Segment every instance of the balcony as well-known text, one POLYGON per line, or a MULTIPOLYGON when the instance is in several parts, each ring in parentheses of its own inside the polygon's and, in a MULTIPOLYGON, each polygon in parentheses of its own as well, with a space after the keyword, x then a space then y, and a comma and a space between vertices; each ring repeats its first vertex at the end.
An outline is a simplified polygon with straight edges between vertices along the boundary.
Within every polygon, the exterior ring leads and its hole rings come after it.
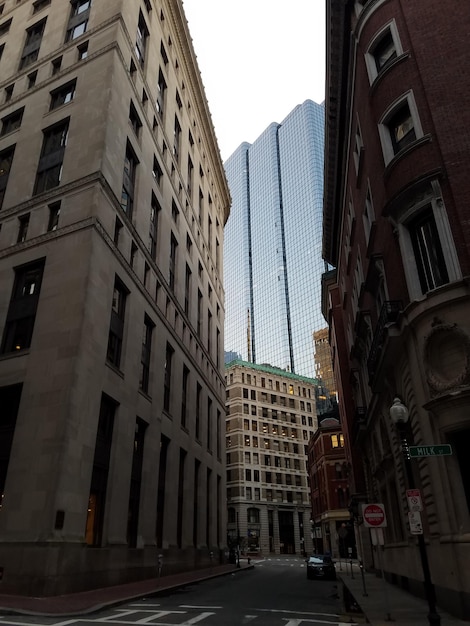
POLYGON ((369 379, 369 384, 371 384, 376 375, 381 358, 383 349, 388 333, 388 328, 397 322, 402 306, 402 301, 385 301, 382 307, 374 332, 371 346, 368 357, 367 364, 369 379))

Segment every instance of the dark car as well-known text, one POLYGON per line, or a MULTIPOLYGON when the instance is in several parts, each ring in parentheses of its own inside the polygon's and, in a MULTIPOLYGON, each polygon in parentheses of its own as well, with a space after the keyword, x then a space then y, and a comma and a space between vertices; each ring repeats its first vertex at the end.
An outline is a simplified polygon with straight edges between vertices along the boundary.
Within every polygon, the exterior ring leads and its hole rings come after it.
POLYGON ((312 555, 306 560, 307 566, 307 578, 312 579, 325 579, 336 580, 336 572, 334 563, 330 555, 312 555))

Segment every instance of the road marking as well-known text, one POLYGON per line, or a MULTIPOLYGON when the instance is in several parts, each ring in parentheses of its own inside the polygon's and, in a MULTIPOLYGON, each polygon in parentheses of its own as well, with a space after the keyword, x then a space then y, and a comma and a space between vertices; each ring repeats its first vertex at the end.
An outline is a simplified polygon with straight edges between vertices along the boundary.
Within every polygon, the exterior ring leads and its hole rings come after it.
POLYGON ((290 609, 291 610, 271 609, 252 609, 261 612, 279 613, 288 614, 304 615, 309 616, 328 617, 339 618, 341 614, 335 613, 335 614, 315 612, 310 612, 298 611, 290 609))
MULTIPOLYGON (((320 620, 310 619, 306 619, 300 618, 302 619, 290 619, 286 622, 285 626, 300 626, 307 623, 316 624, 328 624, 331 626, 348 626, 348 624, 341 622, 335 622, 320 620)), ((358 626, 358 623, 349 623, 349 626, 358 626)), ((283 618, 286 620, 288 618, 283 618)))
POLYGON ((185 605, 183 604, 178 606, 181 608, 200 609, 215 609, 213 610, 219 609, 223 609, 223 607, 221 606, 212 606, 192 605, 185 605))
POLYGON ((245 624, 257 618, 257 616, 251 615, 247 615, 245 616, 244 616, 242 624, 245 624))
POLYGON ((193 624, 195 624, 201 621, 207 617, 211 616, 215 614, 214 612, 203 612, 203 613, 182 623, 180 626, 189 626, 193 624))

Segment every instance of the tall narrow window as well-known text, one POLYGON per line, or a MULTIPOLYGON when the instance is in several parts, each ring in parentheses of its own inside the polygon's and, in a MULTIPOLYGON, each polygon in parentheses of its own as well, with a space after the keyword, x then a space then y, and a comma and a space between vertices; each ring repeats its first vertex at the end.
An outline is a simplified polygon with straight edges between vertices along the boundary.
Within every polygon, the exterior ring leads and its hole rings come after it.
POLYGON ((390 29, 387 29, 383 35, 374 46, 374 47, 371 53, 373 55, 376 66, 377 72, 379 72, 394 59, 397 57, 397 52, 395 43, 390 29))
POLYGON ((159 71, 157 86, 157 92, 156 105, 157 111, 162 117, 164 112, 165 102, 165 96, 167 85, 161 69, 159 71))
POLYGON ((160 186, 162 182, 163 176, 163 171, 156 157, 154 155, 152 174, 158 186, 160 186))
POLYGON ((175 114, 174 129, 174 136, 173 149, 173 153, 177 161, 179 161, 180 152, 181 136, 181 127, 178 119, 175 114))
POLYGON ((196 393, 196 399, 195 422, 195 437, 198 441, 200 438, 200 425, 202 394, 202 389, 201 385, 197 382, 196 393))
POLYGON ((184 449, 180 448, 179 468, 178 477, 177 507, 176 526, 176 534, 177 546, 181 549, 183 542, 183 513, 185 501, 185 464, 187 452, 184 449))
POLYGON ((129 122, 136 136, 139 137, 140 131, 142 127, 142 123, 135 106, 132 100, 130 104, 129 117, 129 122))
POLYGON ((139 17, 136 40, 135 51, 141 67, 143 67, 145 62, 146 53, 147 41, 149 35, 149 31, 144 17, 141 11, 139 13, 139 17))
POLYGON ((144 443, 145 433, 147 425, 141 418, 136 418, 133 451, 129 498, 127 532, 127 539, 129 547, 133 548, 137 547, 138 530, 139 524, 140 501, 143 461, 144 443))
POLYGON ((110 327, 108 339, 107 360, 116 367, 120 367, 124 330, 125 308, 128 291, 120 280, 116 277, 113 293, 110 327))
POLYGON ((59 225, 60 209, 60 201, 49 205, 49 221, 47 225, 47 231, 49 232, 53 230, 56 230, 59 225))
POLYGON ((171 236, 170 247, 169 277, 169 286, 172 291, 176 290, 175 289, 176 261, 177 261, 177 248, 178 244, 172 232, 171 236))
POLYGON ((149 251, 151 256, 154 261, 156 261, 157 249, 158 225, 159 223, 159 216, 161 211, 161 207, 155 195, 152 192, 152 196, 150 212, 149 239, 149 251))
POLYGON ((194 168, 192 160, 188 154, 188 162, 187 183, 187 188, 188 194, 192 197, 193 175, 194 168))
POLYGON ((207 448, 209 452, 212 452, 212 402, 211 398, 208 398, 207 411, 207 448))
POLYGON ((2 207, 4 198, 6 191, 9 176, 14 156, 15 146, 13 145, 4 150, 0 152, 0 210, 2 207))
POLYGON ((13 385, 0 387, 0 404, 1 408, 0 415, 0 430, 1 434, 0 457, 0 509, 5 490, 5 486, 13 439, 16 425, 22 390, 22 383, 13 385))
POLYGON ((89 495, 85 534, 85 540, 88 545, 98 546, 102 545, 103 537, 104 516, 111 450, 115 414, 117 403, 106 394, 102 394, 98 423, 93 464, 93 468, 89 495))
POLYGON ((86 32, 90 13, 91 0, 71 0, 71 12, 67 28, 66 37, 66 42, 74 40, 86 32))
POLYGON ((37 60, 45 28, 47 18, 44 19, 30 27, 26 31, 26 41, 22 52, 19 69, 23 69, 37 60))
POLYGON ((207 348, 210 355, 211 355, 212 347, 212 314, 210 310, 208 310, 207 327, 207 331, 208 335, 207 340, 207 348))
POLYGON ((53 126, 43 130, 43 143, 35 183, 34 194, 38 194, 55 187, 59 185, 61 180, 64 155, 68 137, 69 119, 66 119, 53 126))
POLYGON ((411 143, 416 139, 416 135, 413 118, 407 102, 405 102, 390 118, 387 125, 388 126, 391 138, 393 150, 395 154, 411 143))
POLYGON ((186 429, 187 417, 187 410, 188 388, 190 371, 184 364, 183 368, 182 389, 181 414, 181 426, 186 429))
POLYGON ((30 347, 38 303, 44 267, 44 259, 30 264, 16 268, 13 290, 7 314, 2 343, 1 352, 6 353, 22 350, 30 347))
POLYGON ((427 292, 449 282, 449 278, 441 244, 432 209, 431 207, 422 212, 408 224, 408 227, 412 244, 421 287, 423 294, 427 292))
POLYGON ((192 274, 190 268, 186 263, 185 285, 184 308, 185 315, 189 315, 190 307, 191 286, 191 282, 192 274))
POLYGON ((121 207, 130 219, 132 216, 134 201, 134 191, 136 172, 138 160, 129 142, 127 142, 124 165, 123 178, 123 182, 121 198, 121 207))
POLYGON ((171 398, 171 384, 172 366, 172 362, 174 351, 170 344, 167 343, 166 349, 164 371, 164 390, 163 407, 166 412, 170 412, 171 398))
POLYGON ((202 294, 198 288, 198 292, 197 313, 197 333, 200 337, 201 336, 202 326, 202 304, 203 298, 202 294))
POLYGON ((148 392, 151 355, 152 334, 155 326, 154 324, 146 314, 144 320, 143 332, 142 347, 141 362, 140 379, 139 383, 140 389, 146 393, 148 392))
POLYGON ((30 213, 20 216, 18 219, 18 232, 17 243, 21 243, 25 241, 27 237, 27 234, 29 226, 30 218, 30 213))

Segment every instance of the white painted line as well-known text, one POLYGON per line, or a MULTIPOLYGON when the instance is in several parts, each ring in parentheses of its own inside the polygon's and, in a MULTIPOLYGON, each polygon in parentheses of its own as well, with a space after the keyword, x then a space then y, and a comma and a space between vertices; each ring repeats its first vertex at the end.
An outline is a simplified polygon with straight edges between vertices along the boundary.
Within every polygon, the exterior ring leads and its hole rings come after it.
POLYGON ((251 615, 245 615, 243 619, 242 625, 243 624, 245 624, 251 621, 252 621, 257 618, 257 616, 251 615))
POLYGON ((182 623, 180 626, 189 626, 197 623, 203 620, 207 617, 209 617, 215 614, 216 613, 210 612, 203 612, 203 613, 182 623))
POLYGON ((309 616, 328 617, 338 618, 341 616, 337 613, 333 614, 327 613, 312 612, 308 612, 298 611, 290 609, 291 610, 267 609, 253 609, 260 612, 281 613, 286 614, 305 615, 309 616))
POLYGON ((192 605, 185 605, 183 604, 178 606, 181 608, 200 609, 212 609, 214 610, 219 609, 223 609, 223 607, 221 606, 212 606, 192 605))

